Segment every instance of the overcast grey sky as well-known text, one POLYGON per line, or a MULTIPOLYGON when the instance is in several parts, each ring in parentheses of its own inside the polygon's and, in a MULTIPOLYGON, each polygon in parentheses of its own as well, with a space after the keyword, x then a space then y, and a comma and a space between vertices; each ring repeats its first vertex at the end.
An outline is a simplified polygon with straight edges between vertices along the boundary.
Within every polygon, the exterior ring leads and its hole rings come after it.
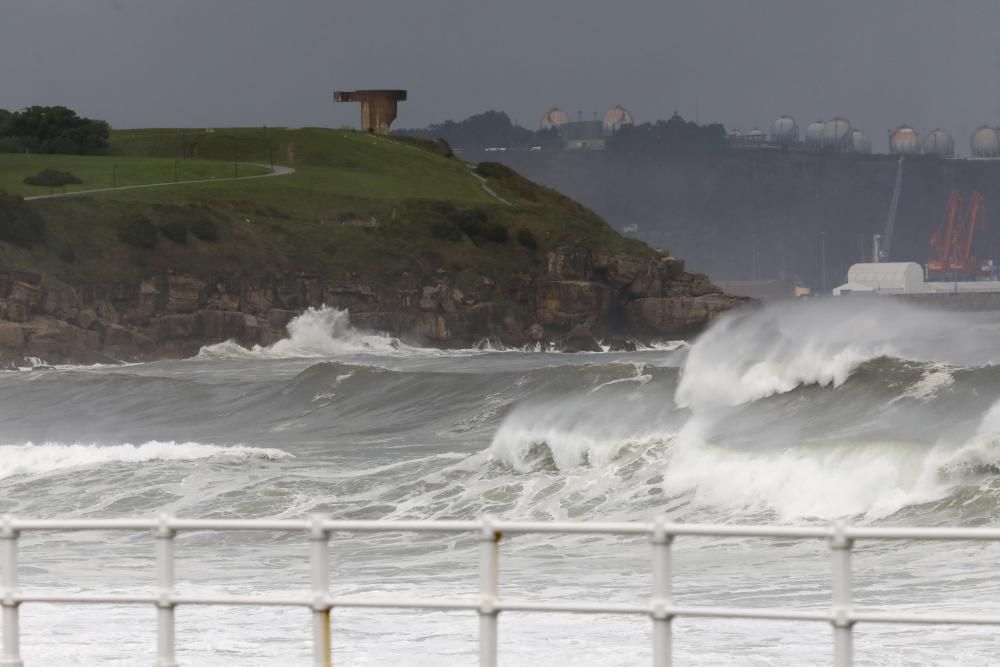
POLYGON ((410 89, 396 127, 412 127, 498 108, 532 128, 550 105, 590 114, 621 103, 640 121, 667 117, 676 110, 686 117, 720 121, 730 128, 766 127, 779 113, 791 113, 803 128, 809 121, 840 114, 865 131, 882 147, 889 127, 908 122, 923 133, 938 125, 955 132, 959 150, 967 151, 967 133, 978 124, 1000 125, 1000 3, 995 0, 745 0, 9 0, 0 28, 0 107, 13 109, 32 104, 66 104, 86 115, 108 119, 115 127, 358 124, 356 105, 332 105, 333 89, 396 87, 410 89))

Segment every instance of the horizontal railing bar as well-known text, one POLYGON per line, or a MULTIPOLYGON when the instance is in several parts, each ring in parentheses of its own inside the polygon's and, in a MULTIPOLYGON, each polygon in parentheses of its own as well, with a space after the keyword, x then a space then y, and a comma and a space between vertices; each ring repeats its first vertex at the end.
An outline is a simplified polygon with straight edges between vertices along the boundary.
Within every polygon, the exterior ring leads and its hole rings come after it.
POLYGON ((152 530, 158 526, 158 521, 154 519, 100 519, 54 520, 14 519, 11 523, 12 529, 19 531, 61 531, 112 530, 152 530))
POLYGON ((220 520, 204 519, 182 519, 172 518, 166 521, 167 528, 177 531, 262 531, 285 532, 300 532, 311 528, 312 523, 307 520, 300 519, 294 520, 281 520, 229 519, 220 520))
POLYGON ((828 527, 817 527, 758 525, 743 526, 739 525, 689 524, 683 523, 665 523, 662 528, 667 535, 684 536, 705 536, 728 537, 736 536, 755 537, 790 538, 830 538, 833 534, 833 530, 828 527))
POLYGON ((856 622, 897 624, 932 625, 1000 625, 1000 616, 984 616, 960 614, 907 614, 885 613, 854 612, 847 615, 848 620, 856 622))
MULTIPOLYGON (((650 534, 659 529, 672 536, 807 538, 832 538, 835 530, 830 527, 756 525, 746 526, 676 523, 665 523, 659 526, 646 522, 559 522, 494 520, 489 524, 492 529, 510 534, 650 534)), ((315 525, 308 519, 273 520, 267 519, 180 519, 171 517, 165 520, 153 519, 79 519, 61 520, 12 518, 10 525, 13 530, 22 531, 151 530, 163 526, 176 531, 256 531, 297 532, 311 530, 315 525)), ((960 528, 858 527, 844 526, 842 536, 855 540, 963 540, 1000 541, 1000 528, 960 528)), ((482 529, 484 522, 477 520, 326 520, 321 523, 323 529, 332 532, 474 532, 482 529)))
POLYGON ((491 523, 491 527, 500 532, 511 534, 543 533, 574 534, 648 534, 652 532, 652 525, 648 523, 636 522, 551 522, 529 521, 504 521, 498 520, 491 523))
POLYGON ((1000 541, 1000 529, 990 528, 945 528, 935 527, 931 528, 907 527, 845 527, 844 532, 845 536, 852 539, 893 540, 899 539, 906 540, 973 540, 1000 541))
MULTIPOLYGON (((482 604, 477 600, 445 599, 428 599, 422 598, 400 599, 368 598, 336 597, 328 599, 333 608, 373 608, 396 609, 421 609, 444 610, 478 610, 482 604)), ((499 609, 499 604, 495 605, 499 609)))
POLYGON ((612 605, 600 603, 576 602, 558 603, 508 600, 499 600, 493 605, 498 611, 516 611, 533 612, 574 613, 593 614, 648 615, 652 613, 650 605, 612 605))
POLYGON ((677 606, 665 608, 665 613, 678 617, 703 618, 727 618, 798 621, 824 621, 829 622, 834 618, 830 611, 803 611, 760 608, 720 607, 689 607, 677 606))
POLYGON ((475 520, 430 520, 426 521, 416 520, 327 520, 322 523, 324 529, 332 531, 355 532, 469 532, 481 530, 483 522, 475 520))
MULTIPOLYGON (((130 594, 101 595, 91 594, 21 593, 13 596, 13 601, 20 603, 116 604, 156 604, 226 606, 264 606, 311 607, 317 601, 311 597, 209 596, 130 594)), ((805 611, 762 608, 666 606, 661 612, 679 618, 730 618, 768 620, 833 622, 834 614, 828 611, 805 611)), ((620 615, 648 615, 654 613, 650 605, 619 605, 583 602, 557 603, 516 600, 499 600, 492 604, 497 611, 521 612, 603 614, 620 615)), ((321 601, 332 608, 415 609, 467 611, 480 609, 479 600, 408 598, 390 599, 329 596, 321 601)), ((931 625, 1000 625, 1000 616, 961 614, 907 614, 876 612, 849 611, 844 616, 845 621, 857 623, 931 625)))
POLYGON ((132 595, 126 594, 82 594, 42 593, 21 593, 13 596, 14 602, 29 603, 113 604, 155 604, 160 598, 147 594, 132 595))

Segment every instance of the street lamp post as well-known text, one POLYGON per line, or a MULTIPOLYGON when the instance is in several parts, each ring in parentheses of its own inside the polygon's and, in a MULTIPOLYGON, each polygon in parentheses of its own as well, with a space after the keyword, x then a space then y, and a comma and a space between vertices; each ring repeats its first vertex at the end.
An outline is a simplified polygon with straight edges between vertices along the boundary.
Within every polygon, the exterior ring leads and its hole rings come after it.
POLYGON ((821 293, 825 294, 826 290, 827 277, 826 276, 826 263, 825 240, 825 231, 820 231, 821 243, 821 293))

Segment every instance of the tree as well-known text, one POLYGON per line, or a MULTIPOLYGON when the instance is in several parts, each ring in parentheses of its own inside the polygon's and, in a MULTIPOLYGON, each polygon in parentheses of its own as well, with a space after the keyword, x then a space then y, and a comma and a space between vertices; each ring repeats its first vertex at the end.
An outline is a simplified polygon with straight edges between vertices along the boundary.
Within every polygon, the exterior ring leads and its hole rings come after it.
POLYGON ((669 120, 639 125, 624 125, 606 141, 607 151, 629 156, 666 158, 679 156, 683 157, 716 154, 726 151, 728 146, 724 127, 719 124, 699 125, 693 122, 687 121, 675 113, 669 120))
POLYGON ((97 155, 107 153, 109 145, 110 127, 106 122, 81 117, 74 111, 62 106, 47 107, 33 106, 21 111, 0 116, 0 140, 7 139, 19 152, 97 155))

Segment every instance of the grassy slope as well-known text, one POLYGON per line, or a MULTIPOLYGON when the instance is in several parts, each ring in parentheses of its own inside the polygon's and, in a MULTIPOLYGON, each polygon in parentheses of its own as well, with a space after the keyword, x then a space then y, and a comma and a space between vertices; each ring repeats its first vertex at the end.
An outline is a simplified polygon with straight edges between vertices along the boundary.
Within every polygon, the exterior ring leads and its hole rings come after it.
MULTIPOLYGON (((120 187, 173 181, 175 177, 175 160, 163 159, 50 155, 0 154, 0 190, 27 197, 37 195, 89 189, 110 188, 115 183, 120 187), (83 180, 82 184, 52 189, 45 187, 27 185, 22 182, 25 177, 37 174, 45 168, 68 172, 83 180)), ((245 176, 267 173, 269 169, 253 166, 235 166, 230 162, 213 161, 177 160, 176 165, 176 178, 181 181, 232 177, 236 175, 245 176)))
POLYGON ((246 128, 211 132, 184 130, 114 131, 111 158, 77 158, 83 160, 148 160, 148 174, 166 165, 172 177, 173 162, 183 153, 198 157, 180 161, 188 169, 212 169, 210 159, 230 167, 233 161, 287 164, 297 170, 294 175, 241 182, 236 181, 95 194, 74 198, 38 201, 32 204, 46 220, 50 239, 46 247, 28 251, 0 244, 0 263, 44 270, 74 282, 129 280, 167 268, 204 274, 222 271, 299 271, 338 276, 348 272, 396 276, 403 271, 428 272, 445 267, 459 286, 484 274, 496 277, 542 269, 546 248, 575 242, 608 252, 648 255, 653 252, 641 243, 622 238, 592 212, 558 194, 509 175, 491 181, 491 187, 515 205, 508 207, 487 194, 466 164, 390 139, 344 130, 246 128), (141 213, 155 223, 209 219, 220 229, 220 240, 208 243, 191 238, 183 246, 160 237, 156 250, 135 249, 117 240, 120 221, 141 213), (508 243, 444 241, 432 236, 431 225, 448 219, 449 211, 477 208, 510 230, 508 243), (535 252, 514 240, 521 227, 530 229, 540 242, 535 252), (379 222, 373 229, 343 223, 373 218, 379 222), (76 260, 64 261, 72 248, 76 260))

